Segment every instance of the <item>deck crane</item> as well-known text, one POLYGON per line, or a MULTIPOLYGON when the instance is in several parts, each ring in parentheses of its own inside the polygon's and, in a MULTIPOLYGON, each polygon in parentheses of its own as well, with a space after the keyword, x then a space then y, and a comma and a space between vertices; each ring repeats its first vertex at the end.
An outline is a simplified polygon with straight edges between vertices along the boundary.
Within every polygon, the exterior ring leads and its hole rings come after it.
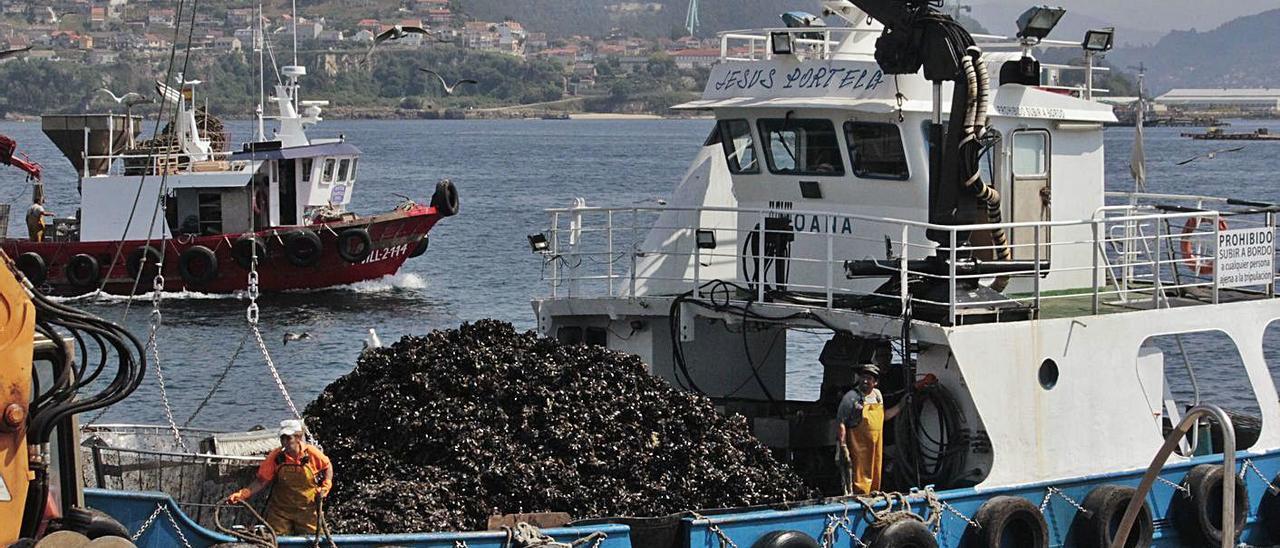
POLYGON ((16 167, 27 174, 29 179, 37 182, 41 181, 42 169, 41 165, 31 160, 24 154, 17 151, 17 142, 13 139, 4 135, 0 135, 0 164, 16 167))

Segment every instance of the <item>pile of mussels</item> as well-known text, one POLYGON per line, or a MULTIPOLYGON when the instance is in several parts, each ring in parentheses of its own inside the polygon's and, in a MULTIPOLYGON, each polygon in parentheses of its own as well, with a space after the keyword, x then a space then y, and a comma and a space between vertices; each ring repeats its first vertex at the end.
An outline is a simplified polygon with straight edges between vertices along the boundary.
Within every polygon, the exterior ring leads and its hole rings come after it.
POLYGON ((640 359, 599 347, 568 345, 517 331, 508 323, 486 320, 422 337, 407 337, 390 347, 364 352, 353 372, 334 382, 306 410, 308 425, 335 464, 336 484, 326 506, 332 529, 345 533, 451 531, 483 529, 490 514, 559 511, 578 518, 608 516, 652 516, 697 509, 748 505, 806 498, 816 494, 751 435, 743 418, 719 415, 707 398, 684 392, 649 374, 640 359))

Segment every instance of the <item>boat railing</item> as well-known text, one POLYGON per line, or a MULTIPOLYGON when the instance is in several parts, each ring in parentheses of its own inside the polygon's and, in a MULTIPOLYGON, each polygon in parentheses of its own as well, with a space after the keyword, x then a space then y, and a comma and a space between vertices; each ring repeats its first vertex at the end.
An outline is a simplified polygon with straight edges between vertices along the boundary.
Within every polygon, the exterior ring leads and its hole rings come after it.
MULTIPOLYGON (((826 211, 708 207, 579 207, 547 210, 552 219, 546 238, 544 274, 552 298, 658 296, 690 292, 699 296, 715 280, 734 283, 743 297, 763 303, 782 293, 805 296, 805 307, 852 308, 864 297, 916 302, 946 308, 949 323, 968 310, 1006 306, 1012 302, 1037 312, 1053 309, 1055 314, 1085 315, 1101 313, 1105 307, 1156 308, 1219 303, 1225 294, 1233 300, 1275 297, 1275 209, 1246 205, 1242 209, 1218 210, 1207 206, 1241 202, 1190 196, 1128 195, 1133 202, 1106 206, 1087 219, 950 226, 917 221, 826 211), (1248 249, 1257 265, 1234 257, 1220 265, 1219 241, 1250 232, 1268 240, 1264 252, 1256 245, 1248 249), (947 285, 936 300, 906 293, 903 282, 892 294, 878 288, 891 278, 947 285), (953 296, 979 284, 1007 287, 999 299, 958 302, 953 296), (989 235, 1000 233, 1010 240, 1008 246, 997 245, 989 235), (1271 270, 1258 274, 1264 262, 1271 270)), ((1242 247, 1238 239, 1229 246, 1234 253, 1242 247)))
MULTIPOLYGON (((144 151, 136 149, 122 153, 115 153, 103 155, 83 155, 83 165, 88 166, 93 162, 105 162, 108 167, 101 175, 155 175, 200 172, 243 172, 251 166, 251 162, 243 160, 231 161, 233 152, 213 152, 202 155, 208 158, 204 160, 192 160, 192 155, 183 151, 178 146, 156 147, 144 151)), ((81 176, 87 179, 90 175, 87 167, 81 176)))
MULTIPOLYGON (((230 492, 251 482, 263 457, 222 455, 187 449, 201 447, 201 440, 218 431, 190 428, 178 428, 179 442, 170 426, 132 425, 95 425, 83 427, 81 453, 86 466, 81 466, 82 482, 89 487, 121 491, 157 491, 169 494, 190 517, 202 525, 214 528, 214 509, 230 492)), ((224 524, 254 525, 257 521, 246 510, 239 508, 224 508, 220 518, 224 524)))
POLYGON ((1113 538, 1111 548, 1124 548, 1148 494, 1167 460, 1187 435, 1203 418, 1208 417, 1221 429, 1223 440, 1223 471, 1221 511, 1221 548, 1229 548, 1235 544, 1235 496, 1236 482, 1232 480, 1236 477, 1235 468, 1235 433, 1231 418, 1218 405, 1202 404, 1191 408, 1176 427, 1169 432, 1162 447, 1157 453, 1130 499, 1125 512, 1113 538))

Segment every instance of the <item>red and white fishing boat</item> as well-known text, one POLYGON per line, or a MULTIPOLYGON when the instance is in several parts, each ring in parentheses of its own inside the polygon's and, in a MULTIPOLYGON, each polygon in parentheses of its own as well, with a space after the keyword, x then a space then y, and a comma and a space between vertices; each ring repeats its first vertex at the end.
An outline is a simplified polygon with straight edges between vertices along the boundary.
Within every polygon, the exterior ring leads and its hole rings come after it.
MULTIPOLYGON (((78 170, 81 204, 74 217, 54 220, 41 240, 5 238, 0 245, 33 284, 52 294, 75 295, 101 290, 119 295, 151 290, 160 271, 164 290, 226 293, 246 289, 251 264, 256 258, 261 291, 324 288, 394 275, 406 260, 426 252, 429 232, 440 219, 458 213, 457 189, 447 180, 439 182, 427 206, 408 199, 391 211, 366 216, 346 211, 356 187, 360 150, 343 138, 309 139, 305 129, 319 122, 324 101, 300 101, 298 79, 306 73, 304 66, 284 66, 280 71, 285 80, 266 101, 277 107, 279 116, 258 116, 258 136, 237 151, 230 151, 220 122, 198 107, 194 97, 199 81, 179 79, 177 87, 157 83, 165 111, 177 113, 153 139, 136 143, 141 119, 131 115, 45 116, 42 129, 78 170), (265 136, 264 119, 274 119, 279 125, 270 139, 265 136)), ((0 147, 0 160, 24 169, 39 182, 39 167, 14 153, 12 144, 0 147)))

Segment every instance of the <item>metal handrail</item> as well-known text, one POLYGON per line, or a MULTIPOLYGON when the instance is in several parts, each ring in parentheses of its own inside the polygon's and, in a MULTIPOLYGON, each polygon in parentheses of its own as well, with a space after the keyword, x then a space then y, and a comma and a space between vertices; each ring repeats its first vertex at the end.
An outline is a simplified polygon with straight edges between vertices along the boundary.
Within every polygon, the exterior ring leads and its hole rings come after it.
POLYGON ((1230 548, 1234 545, 1235 533, 1234 505, 1235 499, 1235 435, 1232 421, 1222 408, 1211 404, 1201 404, 1190 409, 1187 414, 1166 438, 1164 443, 1144 475, 1128 506, 1111 544, 1111 548, 1124 548, 1130 532, 1144 503, 1146 497, 1168 458, 1184 437, 1199 420, 1202 416, 1209 415, 1216 419, 1223 433, 1223 466, 1222 537, 1221 548, 1230 548))

